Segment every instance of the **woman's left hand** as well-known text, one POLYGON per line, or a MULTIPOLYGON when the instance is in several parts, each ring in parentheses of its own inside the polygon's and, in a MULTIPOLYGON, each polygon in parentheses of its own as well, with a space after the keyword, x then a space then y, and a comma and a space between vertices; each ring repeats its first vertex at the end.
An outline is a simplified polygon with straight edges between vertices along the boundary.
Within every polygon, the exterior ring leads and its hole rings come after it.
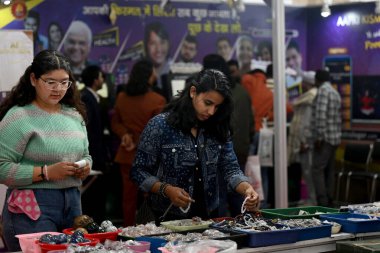
POLYGON ((252 187, 253 186, 249 186, 245 191, 245 196, 247 199, 245 202, 245 207, 247 211, 257 211, 259 208, 259 197, 258 195, 252 187))
POLYGON ((90 171, 91 170, 89 165, 87 161, 86 164, 83 168, 79 168, 79 164, 78 166, 77 164, 78 168, 75 170, 74 175, 74 176, 81 179, 82 180, 83 180, 89 175, 90 171))

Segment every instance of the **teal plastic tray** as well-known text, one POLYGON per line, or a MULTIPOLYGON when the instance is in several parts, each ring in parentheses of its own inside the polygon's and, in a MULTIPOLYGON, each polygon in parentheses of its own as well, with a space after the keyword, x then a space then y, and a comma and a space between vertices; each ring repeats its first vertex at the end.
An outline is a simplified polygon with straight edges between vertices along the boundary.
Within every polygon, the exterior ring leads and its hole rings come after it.
POLYGON ((262 209, 261 212, 264 218, 268 218, 272 219, 276 218, 287 219, 305 219, 314 218, 312 217, 318 218, 322 214, 329 214, 340 213, 338 209, 319 206, 310 206, 306 207, 296 207, 292 208, 272 209, 262 209), (303 211, 309 213, 307 214, 300 214, 300 211, 303 211))

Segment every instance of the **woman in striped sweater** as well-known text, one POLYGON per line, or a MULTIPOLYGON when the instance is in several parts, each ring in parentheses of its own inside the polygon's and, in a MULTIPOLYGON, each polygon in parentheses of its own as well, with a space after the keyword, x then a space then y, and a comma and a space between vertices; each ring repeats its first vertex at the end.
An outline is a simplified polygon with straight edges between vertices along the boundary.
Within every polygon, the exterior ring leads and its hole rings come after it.
POLYGON ((81 214, 80 192, 78 188, 81 184, 83 179, 88 176, 92 162, 88 149, 88 143, 85 122, 85 111, 80 99, 70 67, 68 59, 56 51, 46 50, 36 55, 32 63, 26 70, 19 82, 0 105, 0 183, 8 186, 6 201, 2 214, 2 221, 5 241, 9 251, 21 251, 15 235, 19 234, 49 231, 61 231, 65 228, 72 226, 74 218, 81 214), (85 159, 85 164, 82 169, 74 162, 85 159))

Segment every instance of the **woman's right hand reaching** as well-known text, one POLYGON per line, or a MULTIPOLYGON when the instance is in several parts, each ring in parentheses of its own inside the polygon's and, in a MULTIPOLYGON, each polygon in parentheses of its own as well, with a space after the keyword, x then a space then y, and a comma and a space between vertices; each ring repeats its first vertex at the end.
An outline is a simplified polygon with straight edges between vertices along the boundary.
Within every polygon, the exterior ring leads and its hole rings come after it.
POLYGON ((168 186, 167 186, 165 190, 165 194, 171 201, 175 206, 184 208, 188 207, 188 205, 194 201, 191 197, 184 189, 170 185, 168 186))

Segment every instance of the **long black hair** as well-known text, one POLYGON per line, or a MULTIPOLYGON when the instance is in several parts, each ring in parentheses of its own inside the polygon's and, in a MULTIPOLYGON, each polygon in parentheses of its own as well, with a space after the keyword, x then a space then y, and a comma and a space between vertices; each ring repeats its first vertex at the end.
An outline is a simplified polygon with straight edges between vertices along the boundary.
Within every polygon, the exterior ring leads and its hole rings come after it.
POLYGON ((84 106, 80 99, 80 94, 76 86, 76 83, 70 67, 69 60, 63 55, 57 51, 51 50, 43 50, 36 55, 31 65, 27 67, 24 73, 19 80, 18 84, 14 86, 6 98, 2 102, 0 105, 0 119, 1 121, 9 109, 16 105, 20 106, 24 106, 31 103, 36 97, 36 91, 34 86, 32 86, 30 78, 32 72, 38 80, 43 75, 52 71, 62 69, 66 71, 69 76, 69 80, 73 82, 60 102, 61 103, 74 108, 80 113, 85 121, 87 119, 84 106))
POLYGON ((145 94, 149 89, 152 86, 149 84, 149 80, 154 70, 152 62, 148 60, 141 60, 139 61, 133 65, 128 82, 125 87, 125 92, 130 96, 136 96, 145 94))
POLYGON ((176 99, 173 100, 165 107, 164 112, 169 112, 168 119, 168 123, 172 126, 181 130, 186 133, 190 132, 192 127, 199 126, 205 129, 206 134, 215 137, 218 141, 223 142, 227 141, 229 139, 232 130, 231 125, 231 116, 233 109, 233 105, 229 79, 220 71, 213 69, 204 69, 197 76, 186 84, 185 88, 176 99), (222 104, 218 108, 215 114, 205 121, 198 121, 193 105, 192 99, 190 96, 190 90, 193 85, 196 89, 197 94, 213 91, 216 91, 222 95, 224 99, 222 104))

